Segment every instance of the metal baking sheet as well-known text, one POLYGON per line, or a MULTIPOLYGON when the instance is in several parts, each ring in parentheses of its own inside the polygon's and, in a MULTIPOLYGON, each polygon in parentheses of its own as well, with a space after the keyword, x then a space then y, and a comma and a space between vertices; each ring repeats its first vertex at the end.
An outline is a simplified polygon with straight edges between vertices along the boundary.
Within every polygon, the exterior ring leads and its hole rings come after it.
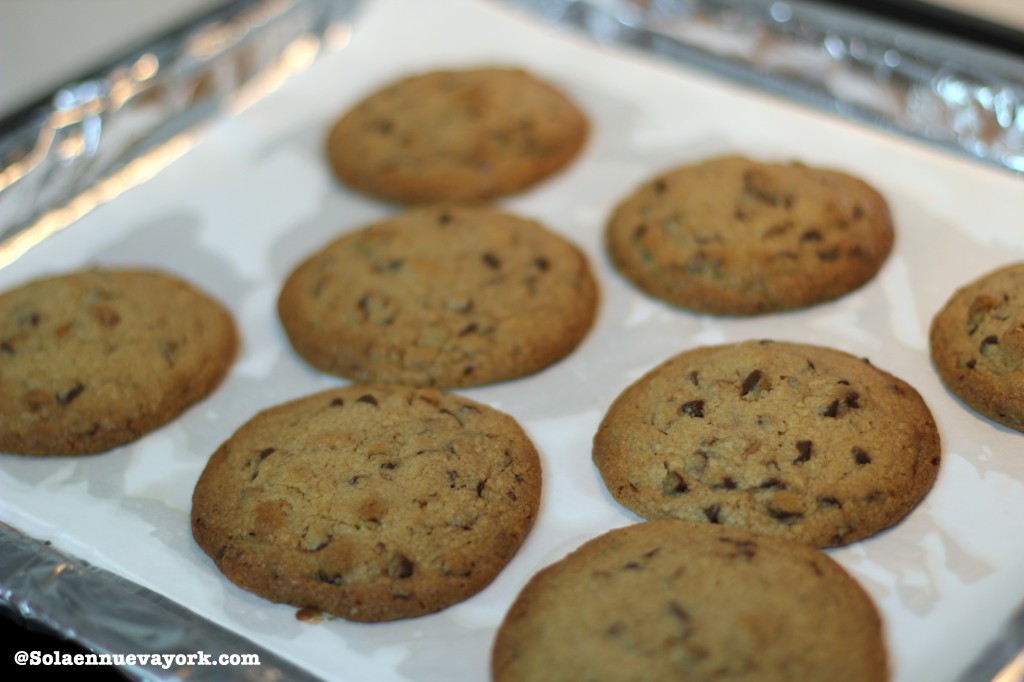
POLYGON ((927 325, 955 287, 1005 262, 1024 259, 1024 233, 1018 221, 1024 182, 1013 170, 772 93, 637 48, 588 38, 562 16, 533 15, 518 4, 480 0, 372 0, 314 61, 313 32, 299 31, 287 80, 204 119, 201 132, 170 139, 170 161, 152 173, 125 165, 146 182, 108 182, 101 192, 4 242, 0 287, 85 265, 149 265, 169 269, 204 286, 228 304, 238 320, 245 346, 223 387, 178 420, 128 446, 94 457, 37 459, 0 455, 0 522, 155 594, 316 677, 343 680, 486 680, 492 636, 508 605, 533 573, 600 532, 637 521, 607 495, 590 460, 590 441, 606 408, 626 385, 666 357, 696 345, 756 337, 819 343, 864 356, 916 386, 934 412, 944 441, 944 461, 936 488, 905 522, 884 534, 829 553, 863 584, 881 609, 897 682, 956 680, 1001 633, 1024 594, 1024 547, 1018 521, 1024 517, 1024 437, 971 414, 942 387, 927 358, 927 325), (210 453, 256 410, 344 382, 312 371, 291 350, 274 314, 276 294, 293 266, 328 239, 396 211, 338 186, 326 169, 323 138, 333 119, 370 90, 413 71, 497 63, 526 67, 563 88, 586 110, 594 125, 588 146, 573 167, 529 192, 498 202, 502 208, 540 220, 579 244, 595 266, 602 288, 601 314, 592 333, 571 357, 534 377, 460 392, 516 416, 539 446, 545 469, 545 490, 537 526, 508 568, 482 593, 437 615, 394 623, 364 626, 330 618, 300 619, 293 607, 271 604, 228 583, 191 540, 188 521, 192 488, 210 453), (639 294, 609 267, 601 247, 602 226, 613 205, 637 184, 662 169, 723 153, 802 161, 854 172, 878 187, 890 201, 899 231, 894 252, 876 280, 850 296, 803 311, 745 319, 715 319, 668 308, 639 294))

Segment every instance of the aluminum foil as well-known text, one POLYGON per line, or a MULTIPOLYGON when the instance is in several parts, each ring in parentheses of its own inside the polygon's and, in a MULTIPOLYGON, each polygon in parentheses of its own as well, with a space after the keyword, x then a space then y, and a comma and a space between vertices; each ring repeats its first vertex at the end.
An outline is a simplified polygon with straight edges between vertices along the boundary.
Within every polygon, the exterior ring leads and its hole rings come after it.
POLYGON ((361 0, 234 0, 220 11, 116 63, 98 77, 69 83, 51 96, 49 104, 17 119, 21 122, 0 133, 0 239, 8 239, 28 227, 41 224, 45 233, 63 228, 96 205, 111 199, 128 186, 145 180, 193 146, 204 125, 240 109, 307 65, 331 41, 343 43, 361 0), (106 181, 119 174, 120 180, 112 185, 106 181), (193 137, 176 144, 185 133, 193 137), (146 163, 131 165, 149 155, 146 163), (151 153, 164 147, 164 155, 151 153))
POLYGON ((282 680, 312 682, 319 679, 280 657, 208 621, 149 590, 61 553, 48 546, 26 537, 9 526, 0 523, 0 611, 33 629, 45 631, 81 642, 98 655, 109 655, 113 661, 128 661, 118 667, 128 678, 148 681, 167 680, 236 680, 240 682, 268 682, 282 680), (218 665, 199 665, 199 656, 204 656, 218 665), (126 658, 143 653, 147 661, 126 658), (191 664, 184 652, 194 652, 195 658, 191 664), (260 663, 243 665, 241 655, 247 661, 260 663))
MULTIPOLYGON (((1024 70, 1020 61, 806 3, 708 0, 503 0, 562 28, 581 32, 595 40, 628 45, 658 57, 695 67, 1018 173, 1024 172, 1024 70)), ((240 109, 313 61, 320 51, 343 45, 361 3, 354 0, 237 0, 221 12, 117 64, 102 76, 70 84, 53 95, 52 102, 0 136, 0 252, 8 258, 145 178, 190 149, 209 123, 240 109)), ((248 651, 260 655, 261 666, 230 670, 231 679, 312 679, 307 673, 145 589, 54 550, 0 524, 0 608, 30 627, 73 638, 96 652, 248 651)), ((1024 641, 1024 614, 1007 625, 1004 635, 961 680, 992 680, 998 667, 1016 653, 1024 641)), ((133 679, 201 679, 203 672, 225 676, 225 668, 135 667, 123 669, 133 679)))
POLYGON ((809 2, 767 0, 509 0, 530 10, 540 11, 552 22, 578 27, 597 40, 630 45, 672 61, 684 63, 827 110, 958 152, 1016 172, 1024 172, 1024 62, 1010 55, 973 47, 878 19, 809 2))

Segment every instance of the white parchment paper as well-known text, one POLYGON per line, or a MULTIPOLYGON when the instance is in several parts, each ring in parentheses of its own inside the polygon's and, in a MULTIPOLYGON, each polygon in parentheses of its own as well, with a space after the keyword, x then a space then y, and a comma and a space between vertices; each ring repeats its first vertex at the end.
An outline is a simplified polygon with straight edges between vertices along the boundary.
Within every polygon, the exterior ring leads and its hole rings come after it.
POLYGON ((247 110, 218 122, 205 140, 155 178, 102 206, 0 270, 0 287, 87 265, 151 265, 186 276, 225 302, 237 317, 244 343, 240 358, 220 390, 178 420, 132 444, 95 457, 39 459, 0 455, 0 520, 170 598, 331 680, 487 680, 493 634, 511 601, 531 575, 593 536, 637 520, 608 496, 590 459, 591 439, 606 408, 625 386, 668 356, 704 344, 764 337, 821 344, 861 355, 916 386, 934 413, 943 436, 944 460, 936 488, 897 528, 830 554, 869 590, 882 612, 897 681, 952 680, 979 653, 1024 595, 1024 436, 977 417, 943 388, 928 360, 927 324, 956 287, 1004 263, 1024 259, 1024 179, 631 52, 592 43, 486 0, 375 0, 358 20, 352 41, 247 110), (534 530, 506 570, 482 593, 439 614, 397 623, 365 625, 336 620, 301 622, 292 607, 271 604, 230 584, 191 540, 189 518, 192 489, 208 457, 238 426, 265 407, 344 382, 311 370, 291 351, 275 314, 277 291, 293 267, 332 237, 397 211, 336 184, 325 165, 323 140, 332 119, 373 89, 410 72, 484 64, 523 66, 561 87, 589 114, 594 128, 585 152, 569 169, 527 193, 499 202, 500 207, 541 221, 578 244, 591 259, 603 290, 600 316, 591 334, 571 357, 533 377, 461 392, 517 417, 542 451, 545 479, 541 512, 534 530), (898 230, 894 252, 875 281, 840 300, 803 311, 744 319, 717 319, 685 313, 648 299, 610 269, 600 244, 604 222, 615 203, 655 172, 724 152, 833 167, 861 176, 881 190, 891 204, 898 230))

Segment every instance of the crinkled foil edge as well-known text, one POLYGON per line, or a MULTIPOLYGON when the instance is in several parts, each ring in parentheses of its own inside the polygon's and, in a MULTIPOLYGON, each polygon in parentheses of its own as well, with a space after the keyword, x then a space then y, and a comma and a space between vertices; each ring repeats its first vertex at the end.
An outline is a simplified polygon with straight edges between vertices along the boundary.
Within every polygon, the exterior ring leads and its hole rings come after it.
POLYGON ((119 61, 96 77, 72 82, 55 92, 47 104, 17 118, 18 122, 0 133, 0 267, 9 263, 34 244, 157 173, 199 143, 214 120, 241 111, 308 66, 325 50, 338 49, 346 43, 363 0, 234 0, 216 12, 119 61))
POLYGON ((209 621, 148 589, 60 552, 49 545, 30 538, 10 526, 0 523, 0 613, 30 629, 74 640, 98 655, 135 655, 160 656, 155 662, 130 661, 117 667, 127 678, 146 681, 169 680, 236 680, 240 682, 278 682, 283 679, 298 682, 317 682, 319 678, 273 653, 209 621), (200 652, 218 665, 200 665, 198 658, 200 652), (256 664, 244 665, 232 656, 244 656, 256 664), (190 653, 198 657, 192 662, 178 657, 190 653))
POLYGON ((540 10, 552 22, 578 28, 596 40, 625 45, 767 91, 936 146, 1017 173, 1024 173, 1024 58, 914 29, 871 15, 800 0, 506 0, 529 10, 540 10))
MULTIPOLYGON (((1021 60, 809 3, 755 0, 501 0, 557 26, 578 30, 597 41, 625 45, 922 141, 1014 173, 1024 173, 1024 65, 1021 60)), ((38 241, 165 167, 197 143, 207 122, 241 109, 311 63, 322 50, 340 47, 349 37, 360 0, 237 0, 218 13, 117 64, 101 77, 68 84, 20 126, 0 135, 0 268, 38 241)), ((232 680, 316 679, 301 669, 146 589, 59 552, 0 523, 0 610, 28 627, 72 639, 99 653, 257 652, 262 665, 230 670, 232 680)), ((959 682, 998 680, 998 669, 1024 646, 1024 609, 959 682)), ((226 668, 135 667, 122 669, 131 679, 203 679, 204 672, 222 678, 226 668)))

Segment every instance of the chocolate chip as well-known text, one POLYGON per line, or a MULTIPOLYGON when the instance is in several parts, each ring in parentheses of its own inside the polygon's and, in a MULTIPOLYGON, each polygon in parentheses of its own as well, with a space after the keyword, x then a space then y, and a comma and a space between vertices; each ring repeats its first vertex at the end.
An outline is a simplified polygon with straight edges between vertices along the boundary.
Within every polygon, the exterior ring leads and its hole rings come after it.
POLYGON ((859 447, 855 447, 852 449, 852 453, 857 464, 862 465, 868 464, 872 462, 872 459, 868 453, 859 447))
POLYGON ((695 369, 689 373, 688 378, 691 384, 695 386, 699 386, 699 374, 695 369))
POLYGON ((816 499, 820 505, 826 507, 831 507, 842 508, 842 504, 837 498, 830 496, 820 496, 816 499))
POLYGON ((402 554, 397 554, 389 560, 387 567, 387 574, 393 578, 403 579, 411 577, 414 573, 415 568, 414 563, 402 554))
POLYGON ((799 454, 797 458, 793 460, 793 463, 802 463, 807 461, 811 458, 812 450, 812 441, 808 440, 804 440, 796 442, 796 448, 799 454))
POLYGON ((330 536, 329 536, 322 540, 316 545, 310 548, 303 550, 310 552, 317 552, 322 550, 329 545, 332 539, 330 536))
POLYGON ((799 512, 789 511, 772 507, 768 507, 768 512, 771 517, 779 521, 786 522, 793 521, 803 517, 803 514, 799 512))
POLYGON ((501 265, 501 261, 492 253, 488 252, 488 253, 483 254, 482 259, 487 266, 492 269, 498 269, 501 265))
POLYGON ((776 478, 770 478, 763 482, 758 486, 761 489, 773 489, 782 490, 786 488, 785 484, 780 479, 776 478))
POLYGON ((817 242, 822 240, 822 235, 820 231, 816 229, 810 229, 802 234, 800 238, 800 242, 817 242))
POLYGON ((337 573, 328 573, 320 569, 317 574, 317 581, 335 585, 343 585, 343 579, 341 575, 337 573))
POLYGON ((757 543, 752 540, 739 540, 729 537, 723 536, 718 538, 719 541, 735 549, 727 557, 733 559, 741 558, 750 561, 756 556, 757 548, 757 543))
POLYGON ((822 416, 833 418, 837 417, 839 413, 840 401, 835 399, 826 409, 822 414, 822 416))
POLYGON ((404 261, 400 259, 396 259, 375 267, 375 272, 386 273, 394 273, 400 271, 404 265, 404 261))
POLYGON ((534 259, 534 264, 540 271, 545 272, 549 270, 550 266, 550 262, 546 258, 542 257, 538 257, 534 259))
POLYGON ((476 489, 477 497, 483 498, 483 493, 485 489, 486 484, 486 480, 482 480, 477 483, 476 489))
POLYGON ((337 407, 344 406, 344 400, 340 397, 336 397, 331 400, 330 405, 332 407, 337 407))
POLYGON ((740 396, 746 396, 757 387, 763 376, 762 372, 759 370, 754 370, 748 374, 748 375, 743 382, 741 389, 740 396))
POLYGON ((680 413, 688 415, 695 418, 704 418, 704 410, 703 410, 705 402, 702 400, 694 400, 683 403, 680 409, 680 413))
POLYGON ((661 488, 664 495, 672 496, 685 493, 689 490, 689 486, 683 477, 678 473, 674 471, 668 471, 662 481, 661 488))
POLYGON ((703 509, 704 513, 708 521, 714 524, 718 524, 721 523, 720 517, 721 507, 718 505, 712 505, 703 509))
POLYGON ((276 451, 276 449, 272 447, 262 450, 259 454, 260 460, 264 460, 276 451))
POLYGON ((680 605, 675 601, 671 601, 668 606, 668 612, 673 616, 683 622, 689 624, 692 618, 690 614, 680 605))
POLYGON ((75 400, 85 390, 85 386, 79 382, 66 392, 55 395, 57 400, 61 405, 67 405, 75 400))
POLYGON ((366 403, 375 406, 379 406, 378 400, 371 394, 366 394, 357 399, 357 402, 366 403))

